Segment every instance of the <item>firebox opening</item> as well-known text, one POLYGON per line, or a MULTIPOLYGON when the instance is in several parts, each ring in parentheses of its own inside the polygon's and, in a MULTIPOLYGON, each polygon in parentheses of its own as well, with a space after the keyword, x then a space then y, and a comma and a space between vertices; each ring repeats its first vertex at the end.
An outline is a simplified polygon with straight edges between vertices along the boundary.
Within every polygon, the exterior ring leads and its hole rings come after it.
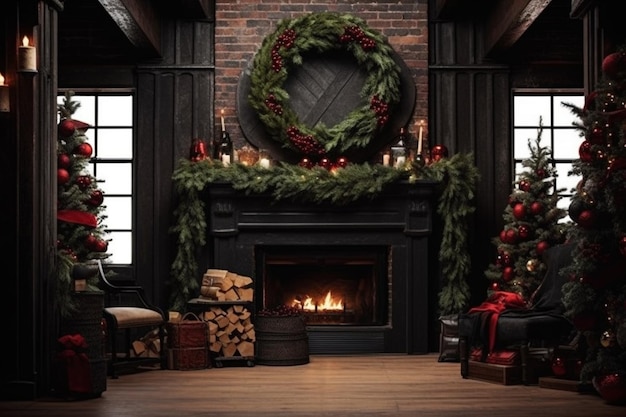
POLYGON ((257 301, 262 303, 258 308, 270 308, 281 304, 293 306, 302 310, 308 325, 386 325, 390 281, 388 274, 389 247, 383 246, 326 246, 322 247, 310 246, 303 247, 283 246, 261 246, 256 248, 257 265, 261 282, 257 282, 257 291, 262 288, 262 294, 257 294, 257 301))

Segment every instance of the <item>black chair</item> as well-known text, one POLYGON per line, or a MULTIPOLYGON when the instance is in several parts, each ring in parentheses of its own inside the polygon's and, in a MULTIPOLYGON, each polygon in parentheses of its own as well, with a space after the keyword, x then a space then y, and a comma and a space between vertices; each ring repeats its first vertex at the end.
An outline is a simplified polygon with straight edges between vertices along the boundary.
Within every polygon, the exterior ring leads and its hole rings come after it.
POLYGON ((168 319, 160 308, 148 302, 144 294, 143 288, 139 286, 117 285, 112 283, 106 277, 101 260, 97 261, 102 290, 105 292, 105 302, 104 315, 107 325, 107 343, 110 354, 109 368, 108 375, 113 378, 118 378, 117 369, 121 367, 137 367, 141 365, 159 364, 161 369, 165 369, 165 326, 168 319), (136 334, 135 330, 154 331, 158 333, 159 347, 157 356, 140 356, 131 354, 132 347, 131 336, 136 334), (121 343, 123 351, 119 353, 118 334, 124 334, 121 343))
POLYGON ((564 315, 564 307, 562 301, 562 285, 568 280, 560 270, 572 263, 573 242, 549 248, 543 255, 547 268, 542 282, 533 296, 530 307, 525 309, 513 308, 502 311, 497 317, 495 332, 490 334, 488 325, 489 315, 477 312, 459 314, 459 343, 461 370, 462 377, 467 379, 469 371, 470 350, 478 346, 482 349, 482 361, 486 357, 490 344, 496 349, 519 349, 522 384, 530 384, 529 373, 530 348, 541 348, 549 351, 559 346, 570 343, 575 333, 573 325, 564 315))

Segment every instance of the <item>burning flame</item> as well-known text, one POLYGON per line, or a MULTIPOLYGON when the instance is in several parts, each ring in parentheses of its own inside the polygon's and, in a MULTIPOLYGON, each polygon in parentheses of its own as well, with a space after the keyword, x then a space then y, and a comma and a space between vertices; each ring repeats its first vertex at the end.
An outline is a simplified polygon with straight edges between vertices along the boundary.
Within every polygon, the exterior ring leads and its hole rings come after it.
POLYGON ((24 47, 28 47, 29 45, 29 38, 26 36, 24 36, 22 40, 22 44, 24 47))
POLYGON ((329 311, 336 310, 340 311, 344 309, 343 300, 334 300, 332 296, 331 291, 328 291, 322 303, 316 305, 311 297, 307 296, 303 301, 298 300, 294 300, 292 306, 301 308, 306 311, 329 311))

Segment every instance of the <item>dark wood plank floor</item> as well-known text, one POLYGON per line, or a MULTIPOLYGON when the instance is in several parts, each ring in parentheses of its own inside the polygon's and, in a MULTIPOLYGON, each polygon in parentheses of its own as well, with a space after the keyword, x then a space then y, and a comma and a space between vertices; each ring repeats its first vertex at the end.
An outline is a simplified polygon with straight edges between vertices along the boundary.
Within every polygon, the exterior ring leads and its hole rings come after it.
POLYGON ((274 417, 335 416, 462 417, 578 417, 586 416, 595 417, 626 416, 626 407, 607 405, 597 394, 586 394, 529 386, 507 386, 461 378, 458 363, 439 363, 435 354, 423 355, 375 355, 341 356, 312 355, 309 364, 293 366, 237 366, 226 363, 224 367, 190 371, 152 370, 123 375, 119 379, 107 381, 107 390, 98 398, 76 401, 47 398, 32 402, 0 402, 0 415, 15 417, 131 417, 139 416, 162 417, 240 417, 245 416, 274 417))

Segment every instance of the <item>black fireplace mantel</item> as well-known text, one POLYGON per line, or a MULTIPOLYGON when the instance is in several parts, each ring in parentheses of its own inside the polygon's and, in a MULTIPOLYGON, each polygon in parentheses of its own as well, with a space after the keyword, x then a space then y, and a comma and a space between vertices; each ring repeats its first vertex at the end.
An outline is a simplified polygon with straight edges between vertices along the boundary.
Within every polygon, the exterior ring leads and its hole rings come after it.
MULTIPOLYGON (((385 246, 389 248, 391 281, 389 322, 381 326, 351 327, 326 327, 308 326, 311 353, 427 353, 429 349, 430 320, 433 316, 431 299, 433 291, 437 291, 437 278, 429 278, 429 240, 432 234, 438 182, 433 181, 419 181, 414 183, 402 182, 391 184, 374 199, 363 199, 343 206, 324 202, 317 204, 275 199, 270 194, 249 194, 236 190, 228 183, 212 183, 208 188, 208 243, 200 260, 201 266, 225 269, 256 279, 257 267, 255 256, 256 248, 264 246, 370 246, 385 246)), ((256 307, 261 308, 257 300, 256 307)))

